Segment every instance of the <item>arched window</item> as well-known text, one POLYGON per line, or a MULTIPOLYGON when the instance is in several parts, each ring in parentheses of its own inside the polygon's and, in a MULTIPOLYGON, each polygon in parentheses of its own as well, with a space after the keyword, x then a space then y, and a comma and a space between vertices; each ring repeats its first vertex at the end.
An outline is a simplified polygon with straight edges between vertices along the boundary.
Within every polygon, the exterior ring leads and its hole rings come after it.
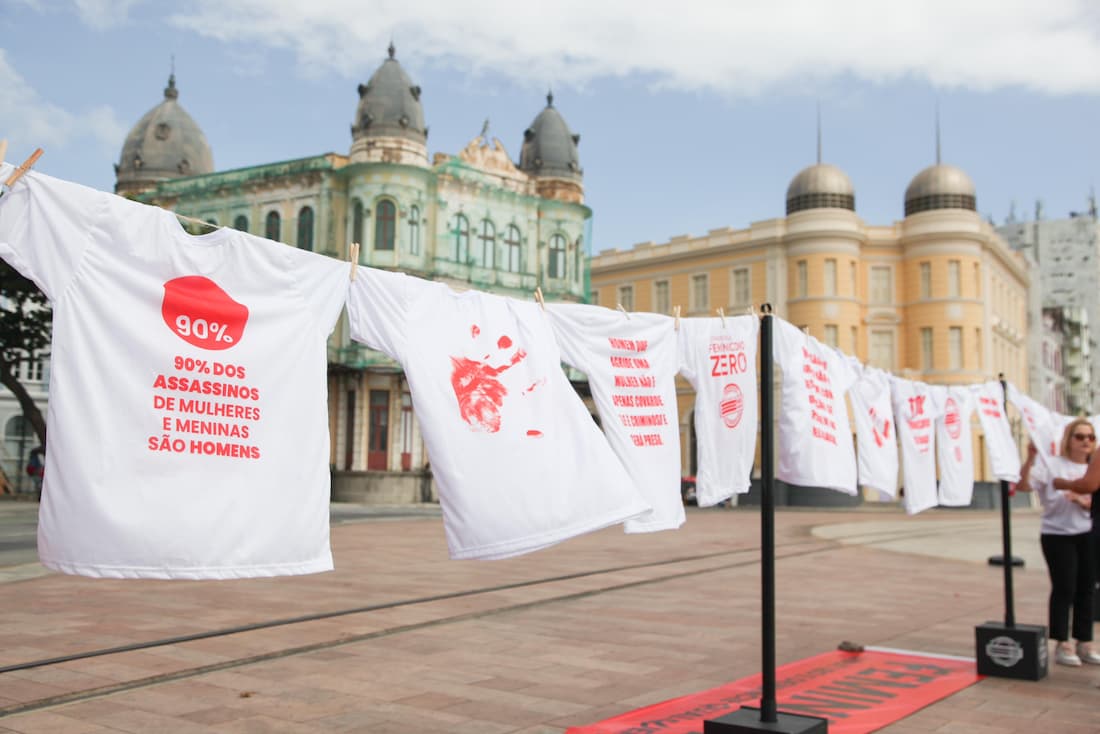
POLYGON ((476 247, 474 260, 476 265, 483 267, 490 268, 494 267, 495 235, 495 227, 489 219, 484 219, 481 223, 481 227, 477 236, 478 242, 476 247))
POLYGON ((412 205, 409 209, 409 219, 408 223, 409 229, 409 253, 417 256, 420 252, 420 210, 418 206, 412 205))
POLYGON ((454 247, 454 260, 461 263, 466 263, 469 256, 469 237, 470 235, 468 219, 462 214, 457 214, 455 220, 455 225, 454 234, 455 238, 454 247))
POLYGON ((270 240, 281 241, 281 218, 277 211, 272 211, 267 214, 265 226, 265 237, 270 240))
POLYGON ((297 242, 299 249, 312 251, 314 242, 314 214, 311 207, 306 206, 301 208, 298 215, 298 237, 297 242))
POLYGON ((566 275, 566 241, 563 235, 559 234, 555 234, 550 238, 548 269, 548 276, 551 278, 564 278, 566 275))
POLYGON ((392 251, 395 246, 395 233, 396 211, 393 201, 388 200, 382 200, 377 203, 376 209, 374 249, 378 251, 392 251))
POLYGON ((521 241, 520 232, 517 226, 513 224, 508 227, 503 241, 504 247, 504 265, 507 271, 515 273, 521 272, 522 265, 521 260, 521 241))
POLYGON ((352 237, 351 241, 362 245, 364 232, 364 207, 361 200, 355 198, 352 208, 352 216, 351 229, 352 237))
POLYGON ((248 232, 248 218, 243 215, 238 215, 234 221, 234 228, 240 231, 244 232, 248 232))

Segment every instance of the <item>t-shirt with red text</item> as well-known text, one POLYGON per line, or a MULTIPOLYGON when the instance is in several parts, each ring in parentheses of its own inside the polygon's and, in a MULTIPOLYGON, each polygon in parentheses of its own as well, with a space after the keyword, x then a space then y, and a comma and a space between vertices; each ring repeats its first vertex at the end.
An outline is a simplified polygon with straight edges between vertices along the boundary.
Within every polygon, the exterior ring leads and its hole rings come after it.
POLYGON ((915 514, 937 505, 938 499, 936 479, 935 426, 938 410, 932 396, 930 386, 924 383, 894 377, 891 381, 892 398, 896 422, 901 460, 904 496, 903 505, 908 514, 915 514))
POLYGON ((722 318, 689 318, 681 320, 677 331, 680 349, 680 372, 696 390, 694 417, 697 451, 696 497, 699 506, 715 505, 735 494, 749 492, 757 432, 757 394, 756 363, 759 320, 751 315, 722 318))
POLYGON ((956 386, 948 387, 936 386, 931 389, 938 414, 936 421, 936 448, 939 472, 938 501, 939 506, 969 506, 972 500, 975 473, 972 443, 971 418, 974 407, 974 401, 968 388, 956 386))
POLYGON ((773 351, 775 363, 782 371, 782 382, 779 427, 777 478, 795 485, 824 487, 852 495, 857 494, 857 470, 852 435, 844 395, 859 376, 842 355, 778 317, 773 318, 773 351))
POLYGON ((71 574, 119 578, 220 579, 319 572, 333 568, 329 542, 329 442, 327 404, 327 339, 344 304, 349 264, 227 228, 192 237, 170 212, 31 172, 0 200, 0 256, 37 284, 53 303, 53 338, 48 410, 49 433, 37 546, 44 566, 71 574))
POLYGON ((859 484, 876 490, 883 499, 895 499, 897 493, 899 465, 896 432, 888 374, 876 368, 861 366, 854 357, 849 357, 849 363, 860 370, 860 377, 847 394, 851 402, 857 440, 857 462, 859 484))
POLYGON ((348 295, 348 312, 352 338, 397 360, 404 368, 438 488, 450 557, 457 559, 494 559, 526 553, 629 519, 650 509, 609 447, 561 368, 561 357, 546 315, 537 304, 474 291, 455 293, 447 285, 397 273, 361 267, 348 295))
POLYGON ((586 374, 609 443, 626 468, 638 490, 653 508, 650 514, 628 521, 625 525, 626 532, 646 532, 678 528, 685 518, 680 489, 680 445, 675 383, 678 357, 673 318, 643 312, 627 314, 601 307, 577 304, 546 304, 564 362, 586 374))
POLYGON ((976 399, 975 405, 985 438, 985 442, 992 472, 998 479, 1013 482, 1019 481, 1021 465, 1019 450, 1012 436, 1011 429, 1004 411, 1005 393, 999 381, 991 381, 969 387, 976 399))

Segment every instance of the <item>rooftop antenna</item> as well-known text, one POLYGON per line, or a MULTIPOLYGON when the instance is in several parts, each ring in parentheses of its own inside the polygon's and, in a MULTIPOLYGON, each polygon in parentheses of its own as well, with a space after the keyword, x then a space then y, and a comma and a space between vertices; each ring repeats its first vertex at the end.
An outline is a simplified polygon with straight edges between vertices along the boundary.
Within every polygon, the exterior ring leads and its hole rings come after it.
POLYGON ((937 97, 935 105, 935 161, 937 165, 941 164, 941 141, 940 120, 939 101, 937 97))
POLYGON ((822 164, 822 140, 821 117, 821 107, 819 99, 816 106, 817 128, 817 163, 822 164))
POLYGON ((1094 186, 1090 185, 1089 204, 1089 214, 1092 219, 1096 221, 1098 214, 1096 198, 1094 186))

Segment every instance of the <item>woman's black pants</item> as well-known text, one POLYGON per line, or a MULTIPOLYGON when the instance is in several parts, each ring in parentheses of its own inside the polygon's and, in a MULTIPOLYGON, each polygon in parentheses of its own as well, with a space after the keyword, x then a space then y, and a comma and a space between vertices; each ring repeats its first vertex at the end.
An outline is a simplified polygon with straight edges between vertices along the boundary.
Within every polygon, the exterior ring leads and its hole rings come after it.
POLYGON ((1089 533, 1074 535, 1041 534, 1041 546, 1048 568, 1052 586, 1049 602, 1049 634, 1052 639, 1064 642, 1070 638, 1069 621, 1072 608, 1072 635, 1075 640, 1092 641, 1094 566, 1093 551, 1089 533))

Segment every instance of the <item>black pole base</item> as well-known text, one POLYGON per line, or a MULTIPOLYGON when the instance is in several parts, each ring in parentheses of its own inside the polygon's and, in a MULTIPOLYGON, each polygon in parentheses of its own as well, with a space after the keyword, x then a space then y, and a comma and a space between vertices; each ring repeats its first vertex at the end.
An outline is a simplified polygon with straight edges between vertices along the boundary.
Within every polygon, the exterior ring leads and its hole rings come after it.
POLYGON ((981 675, 1036 681, 1046 677, 1048 669, 1047 627, 1039 625, 1025 625, 1019 624, 1009 627, 1001 622, 987 622, 975 628, 977 672, 981 675))
MULTIPOLYGON (((1004 555, 995 555, 988 558, 988 564, 994 566, 1004 566, 1004 555)), ((1011 561, 1013 567, 1025 567, 1025 560, 1016 556, 1012 556, 1011 561)))
POLYGON ((760 732, 767 732, 779 734, 828 734, 828 719, 777 712, 777 723, 762 722, 760 708, 743 707, 733 713, 711 720, 705 720, 703 724, 703 734, 748 734, 760 732))

